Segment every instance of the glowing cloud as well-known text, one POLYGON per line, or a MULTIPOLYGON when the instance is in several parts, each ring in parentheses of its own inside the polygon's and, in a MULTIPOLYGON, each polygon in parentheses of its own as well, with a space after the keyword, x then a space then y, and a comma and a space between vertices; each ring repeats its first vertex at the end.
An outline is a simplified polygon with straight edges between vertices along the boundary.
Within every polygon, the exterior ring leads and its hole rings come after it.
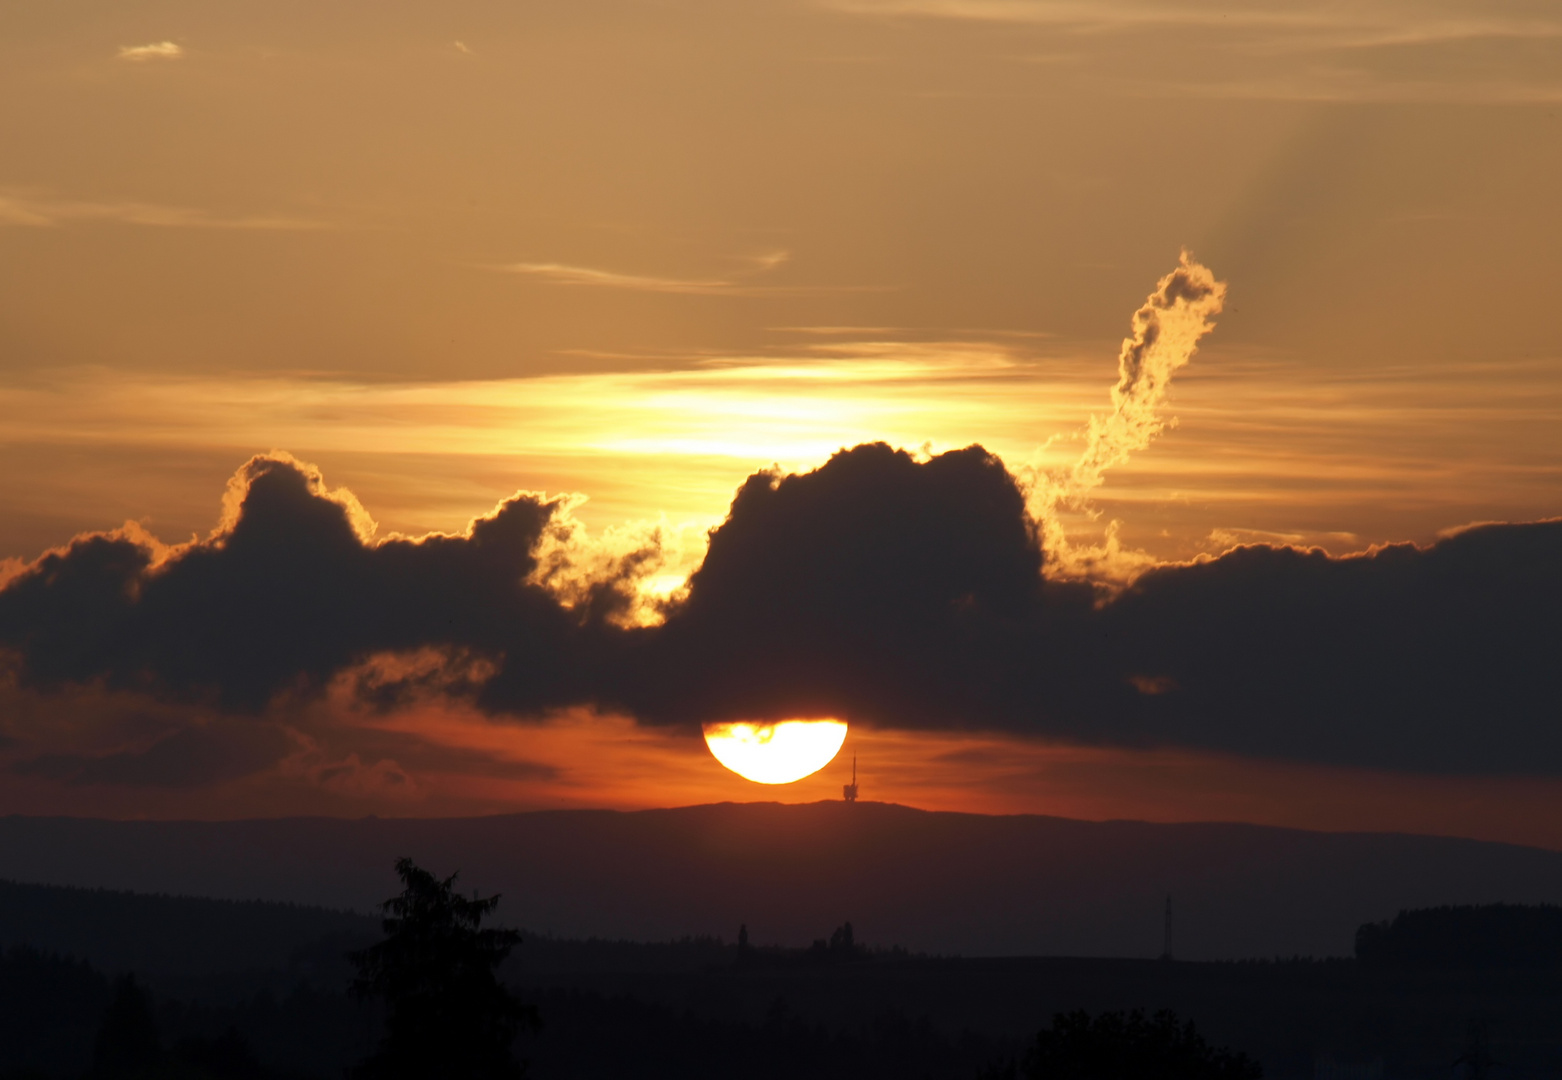
POLYGON ((120 59, 135 62, 142 62, 150 60, 168 60, 177 59, 183 56, 183 49, 173 41, 162 41, 138 46, 121 46, 118 53, 120 59))
POLYGON ((1117 541, 1116 522, 1108 527, 1103 546, 1079 549, 1071 547, 1058 515, 1059 509, 1088 510, 1088 495, 1102 484, 1106 470, 1127 461, 1133 452, 1144 449, 1167 425, 1161 414, 1173 374, 1191 360, 1200 339, 1214 327, 1213 317, 1221 311, 1227 286, 1183 250, 1178 268, 1160 280, 1156 289, 1133 316, 1133 336, 1124 339, 1119 359, 1119 381, 1111 390, 1112 411, 1105 416, 1091 415, 1085 434, 1085 448, 1069 469, 1036 474, 1032 481, 1032 512, 1043 526, 1046 548, 1056 569, 1064 575, 1122 580, 1154 563, 1149 556, 1123 550, 1117 541))
POLYGON ((507 272, 533 276, 555 284, 577 286, 587 286, 667 293, 702 294, 731 291, 735 286, 731 281, 716 279, 683 279, 629 274, 557 263, 532 263, 520 262, 499 268, 507 272))
POLYGON ((769 285, 752 283, 751 279, 765 274, 789 262, 790 254, 785 251, 773 251, 744 258, 749 267, 740 273, 718 278, 682 278, 622 273, 610 270, 553 262, 519 262, 487 267, 495 271, 528 276, 553 285, 590 287, 656 293, 692 295, 763 296, 795 296, 845 292, 883 292, 892 290, 883 286, 852 286, 769 285))
POLYGON ((147 227, 237 230, 315 230, 337 228, 332 223, 277 215, 245 216, 221 216, 199 208, 128 201, 103 202, 61 199, 14 191, 0 191, 0 226, 53 227, 76 221, 107 221, 147 227))

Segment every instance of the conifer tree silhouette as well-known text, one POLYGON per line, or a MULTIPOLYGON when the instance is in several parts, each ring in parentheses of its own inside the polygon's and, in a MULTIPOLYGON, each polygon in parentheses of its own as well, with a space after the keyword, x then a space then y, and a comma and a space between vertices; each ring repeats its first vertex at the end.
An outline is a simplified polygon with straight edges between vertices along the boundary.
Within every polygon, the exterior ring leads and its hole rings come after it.
POLYGON ((1241 1053, 1209 1045, 1190 1022, 1182 1022, 1170 1011, 1162 1010, 1149 1017, 1137 1010, 1128 1013, 1106 1012, 1094 1017, 1083 1011, 1055 1015, 1051 1028, 1040 1031, 1031 1045, 1019 1073, 1028 1080, 1258 1080, 1263 1073, 1259 1063, 1241 1053))
POLYGON ((496 969, 521 939, 515 930, 482 929, 480 923, 495 910, 500 896, 466 899, 454 891, 455 874, 441 880, 404 857, 394 865, 404 887, 401 894, 383 903, 385 940, 348 956, 359 969, 351 991, 360 998, 380 998, 386 1006, 386 1033, 378 1049, 353 1072, 357 1080, 516 1080, 526 1072, 513 1056, 512 1043, 523 1026, 537 1026, 536 1010, 520 1002, 497 978, 496 969))
POLYGON ((133 973, 116 980, 113 998, 106 1010, 94 1044, 92 1077, 116 1080, 144 1075, 157 1066, 162 1055, 159 1033, 153 1016, 150 995, 137 983, 133 973))

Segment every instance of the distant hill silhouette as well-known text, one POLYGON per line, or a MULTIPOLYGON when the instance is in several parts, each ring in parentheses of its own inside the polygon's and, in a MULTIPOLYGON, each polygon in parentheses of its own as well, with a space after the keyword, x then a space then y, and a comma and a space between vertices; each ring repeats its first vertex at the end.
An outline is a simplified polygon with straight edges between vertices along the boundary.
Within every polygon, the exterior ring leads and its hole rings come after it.
POLYGON ((347 948, 374 940, 379 934, 379 921, 363 914, 288 903, 210 899, 71 887, 33 885, 0 880, 0 948, 20 946, 86 959, 102 971, 184 976, 285 968, 305 969, 317 964, 343 967, 341 953, 347 948))
POLYGON ((1392 921, 1365 924, 1357 930, 1355 951, 1357 959, 1368 966, 1391 968, 1562 970, 1562 906, 1494 904, 1478 906, 1452 906, 1400 911, 1392 921))
POLYGON ((226 822, 124 822, 59 818, 0 817, 0 876, 25 881, 312 904, 366 911, 396 890, 389 867, 402 854, 443 872, 459 870, 466 885, 505 896, 499 917, 509 924, 571 938, 616 937, 643 941, 733 933, 745 922, 754 943, 803 946, 849 918, 862 942, 965 955, 1155 956, 1161 950, 1163 898, 1175 897, 1177 957, 1185 959, 1291 955, 1349 955, 1357 926, 1400 910, 1448 904, 1537 903, 1562 901, 1562 853, 1470 840, 1391 834, 1335 834, 1231 824, 1095 823, 1048 817, 933 813, 885 803, 723 804, 641 812, 551 811, 468 819, 287 819, 226 822))

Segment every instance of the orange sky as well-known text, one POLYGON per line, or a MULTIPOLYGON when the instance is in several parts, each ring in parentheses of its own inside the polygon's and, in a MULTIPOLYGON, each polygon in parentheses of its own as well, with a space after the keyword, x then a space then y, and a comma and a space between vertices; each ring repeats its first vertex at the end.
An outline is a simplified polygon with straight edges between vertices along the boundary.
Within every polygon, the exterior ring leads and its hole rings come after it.
MULTIPOLYGON (((1544 2, 1192 3, 1074 5, 1046 0, 764 0, 753 2, 211 4, 97 1, 0 9, 0 559, 28 560, 79 532, 136 520, 170 543, 209 532, 232 471, 256 451, 290 450, 357 495, 385 534, 458 529, 517 489, 576 492, 589 542, 611 548, 658 526, 675 541, 659 589, 687 574, 744 476, 773 464, 801 471, 862 440, 939 451, 981 441, 1015 470, 1066 465, 1091 414, 1105 410, 1129 316, 1185 246, 1230 286, 1218 327, 1173 385, 1165 434, 1112 473, 1069 527, 1088 543, 1117 519, 1123 543, 1156 559, 1187 559, 1249 540, 1319 545, 1338 555, 1480 521, 1562 516, 1562 370, 1552 312, 1562 269, 1562 19, 1544 2)), ((146 790, 8 776, 0 810, 205 816, 287 811, 446 813, 548 805, 662 805, 728 798, 834 796, 843 765, 777 793, 724 774, 699 745, 600 716, 498 724, 437 701, 373 723, 347 710, 296 722, 289 757, 268 773, 201 789, 146 790)), ((1551 781, 1405 777, 1177 754, 853 730, 869 796, 944 808, 1454 832, 1562 846, 1551 781)), ((18 692, 6 727, 59 752, 120 752, 164 732, 18 692)))

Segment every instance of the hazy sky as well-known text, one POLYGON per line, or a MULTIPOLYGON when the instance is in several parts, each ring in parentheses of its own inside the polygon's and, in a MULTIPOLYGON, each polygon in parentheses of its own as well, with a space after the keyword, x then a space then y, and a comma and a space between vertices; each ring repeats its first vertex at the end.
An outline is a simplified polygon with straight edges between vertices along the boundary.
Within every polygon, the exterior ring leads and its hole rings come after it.
MULTIPOLYGON (((459 530, 517 490, 583 494, 572 515, 615 551, 660 523, 669 553, 656 589, 678 584, 749 473, 816 469, 836 450, 874 439, 932 454, 980 441, 1016 472, 1071 462, 1090 414, 1106 411, 1129 318, 1186 247, 1229 288, 1215 331, 1173 383, 1161 438, 1116 469, 1068 526, 1092 542, 1116 519, 1122 544, 1164 561, 1216 555, 1241 542, 1318 545, 1337 556, 1481 522, 1562 516, 1562 370, 1554 319, 1562 262, 1562 16, 1552 3, 1055 3, 1048 0, 578 0, 542 3, 22 2, 0 5, 0 558, 26 562, 80 533, 134 521, 169 543, 214 529, 228 478, 254 453, 284 449, 354 493, 385 534, 459 530)), ((281 766, 201 782, 136 788, 39 767, 7 784, 7 809, 203 815, 314 808, 426 813, 568 803, 641 805, 775 794, 722 774, 696 742, 608 715, 520 727, 447 701, 437 723, 404 710, 328 736, 293 717, 281 766), (425 795, 385 804, 373 780, 394 770, 425 795)), ((1104 749, 994 735, 905 733, 863 732, 868 792, 924 805, 1474 832, 1562 844, 1562 833, 1534 833, 1535 807, 1562 808, 1555 781, 1416 777, 1182 749, 1104 749)), ((151 705, 26 696, 12 707, 10 759, 143 753, 183 726, 151 705), (91 727, 93 708, 141 719, 91 727)), ((818 798, 841 781, 830 772, 780 796, 818 798)))

